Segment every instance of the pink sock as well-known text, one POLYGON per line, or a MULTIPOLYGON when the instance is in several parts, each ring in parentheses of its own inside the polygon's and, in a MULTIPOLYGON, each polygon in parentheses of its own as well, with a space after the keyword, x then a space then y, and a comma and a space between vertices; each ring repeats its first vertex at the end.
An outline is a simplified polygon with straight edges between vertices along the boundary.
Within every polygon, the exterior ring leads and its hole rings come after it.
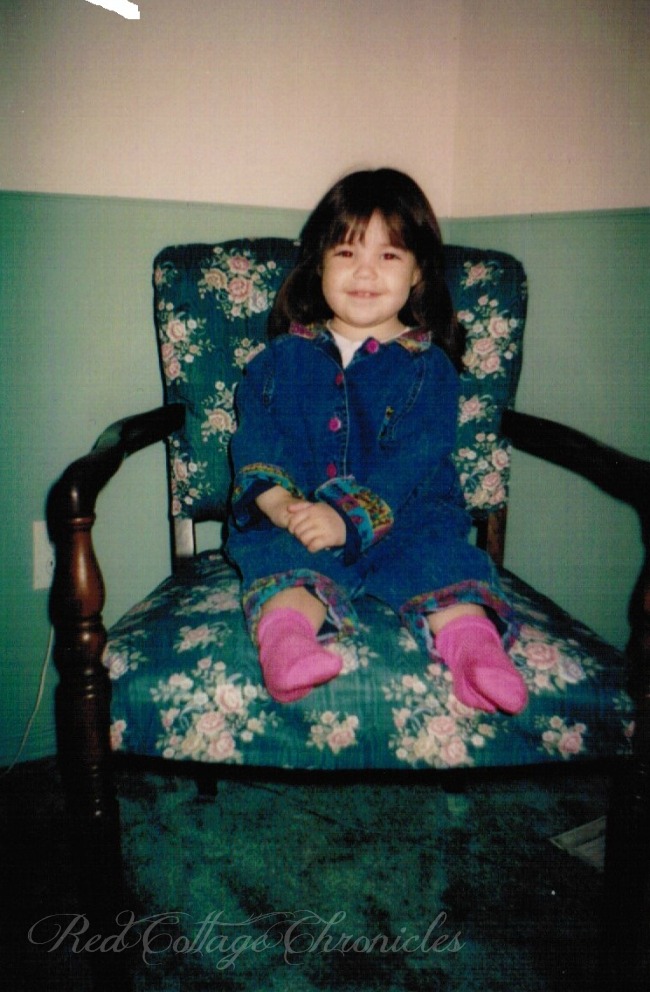
POLYGON ((300 612, 289 608, 276 608, 265 613, 260 621, 258 628, 259 658, 265 684, 270 695, 279 702, 292 702, 306 695, 316 686, 332 679, 340 673, 342 666, 341 658, 322 647, 316 637, 316 633, 310 621, 300 612))
POLYGON ((493 713, 497 708, 511 714, 519 713, 526 705, 528 696, 525 683, 504 650, 497 629, 487 617, 464 615, 456 618, 445 625, 435 638, 436 647, 453 676, 454 694, 465 705, 493 713))

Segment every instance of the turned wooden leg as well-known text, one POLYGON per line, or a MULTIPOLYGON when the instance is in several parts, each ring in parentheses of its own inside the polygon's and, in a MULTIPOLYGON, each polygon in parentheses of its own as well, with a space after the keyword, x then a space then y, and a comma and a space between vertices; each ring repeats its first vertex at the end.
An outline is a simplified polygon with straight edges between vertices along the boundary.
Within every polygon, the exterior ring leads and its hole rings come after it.
MULTIPOLYGON (((614 781, 608 814, 602 940, 603 968, 607 989, 621 988, 629 992, 648 988, 649 974, 642 975, 642 956, 647 968, 650 957, 647 946, 650 930, 650 673, 650 559, 646 558, 645 564, 632 598, 630 609, 632 632, 627 652, 631 665, 631 692, 637 704, 633 743, 634 755, 614 781)), ((644 541, 648 548, 648 528, 644 526, 644 541)))
MULTIPOLYGON (((79 879, 79 912, 89 919, 88 935, 99 933, 106 937, 117 932, 116 917, 124 909, 119 814, 111 769, 110 728, 110 680, 101 660, 106 640, 101 614, 104 601, 103 580, 92 548, 91 533, 94 516, 69 519, 65 528, 57 526, 53 532, 56 548, 56 564, 50 607, 55 633, 54 660, 60 676, 56 697, 56 719, 59 759, 69 818, 71 851, 79 879)), ((129 989, 128 963, 124 953, 89 953, 96 989, 129 989)))

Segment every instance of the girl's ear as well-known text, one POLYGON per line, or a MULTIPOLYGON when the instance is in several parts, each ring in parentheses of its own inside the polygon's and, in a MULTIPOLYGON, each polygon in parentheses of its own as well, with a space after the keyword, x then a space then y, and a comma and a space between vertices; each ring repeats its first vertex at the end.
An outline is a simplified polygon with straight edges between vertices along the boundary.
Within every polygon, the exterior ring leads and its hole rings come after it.
POLYGON ((416 267, 413 274, 411 282, 411 289, 412 289, 421 282, 422 278, 422 273, 419 267, 416 267))

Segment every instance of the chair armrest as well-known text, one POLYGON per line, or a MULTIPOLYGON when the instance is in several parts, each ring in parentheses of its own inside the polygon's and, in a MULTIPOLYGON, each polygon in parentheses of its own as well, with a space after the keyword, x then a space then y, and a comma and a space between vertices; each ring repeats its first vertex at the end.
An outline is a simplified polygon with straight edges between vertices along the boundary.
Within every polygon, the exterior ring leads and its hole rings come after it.
POLYGON ((102 617, 105 593, 103 579, 94 551, 91 533, 95 518, 95 503, 98 495, 128 455, 165 438, 184 423, 185 406, 174 404, 118 421, 104 431, 88 454, 69 465, 49 493, 47 509, 49 531, 56 548, 56 563, 49 603, 50 615, 55 631, 54 658, 60 677, 57 693, 57 729, 59 753, 67 759, 67 769, 90 768, 90 774, 78 780, 90 785, 91 794, 79 797, 79 808, 85 811, 80 817, 93 821, 95 807, 103 803, 99 769, 110 752, 109 731, 110 684, 101 660, 107 636, 102 617))
POLYGON ((650 505, 650 462, 627 455, 614 448, 607 446, 572 428, 547 419, 508 410, 503 413, 501 425, 502 431, 512 442, 515 448, 568 469, 588 479, 612 496, 633 506, 643 518, 647 518, 650 505))
POLYGON ((646 755, 650 754, 650 462, 629 456, 574 429, 547 419, 508 410, 503 413, 501 427, 503 432, 512 442, 515 448, 566 468, 589 480, 610 495, 632 506, 638 513, 641 524, 641 534, 645 549, 644 563, 630 601, 629 614, 631 633, 626 652, 630 661, 630 690, 639 705, 636 736, 637 747, 646 755))
POLYGON ((162 440, 182 426, 185 416, 185 407, 181 404, 172 404, 114 422, 102 432, 89 453, 70 464, 50 492, 48 500, 48 523, 51 535, 55 543, 62 523, 67 518, 92 514, 97 497, 110 478, 115 474, 126 457, 152 444, 162 440))

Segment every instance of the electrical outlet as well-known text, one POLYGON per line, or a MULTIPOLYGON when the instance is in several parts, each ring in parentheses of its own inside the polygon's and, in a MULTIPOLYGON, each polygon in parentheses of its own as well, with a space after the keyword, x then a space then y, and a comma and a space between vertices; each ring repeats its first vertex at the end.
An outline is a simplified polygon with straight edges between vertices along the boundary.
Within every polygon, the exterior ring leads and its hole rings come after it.
POLYGON ((33 590, 47 589, 51 586, 54 569, 54 547, 49 540, 45 521, 33 521, 33 590))

